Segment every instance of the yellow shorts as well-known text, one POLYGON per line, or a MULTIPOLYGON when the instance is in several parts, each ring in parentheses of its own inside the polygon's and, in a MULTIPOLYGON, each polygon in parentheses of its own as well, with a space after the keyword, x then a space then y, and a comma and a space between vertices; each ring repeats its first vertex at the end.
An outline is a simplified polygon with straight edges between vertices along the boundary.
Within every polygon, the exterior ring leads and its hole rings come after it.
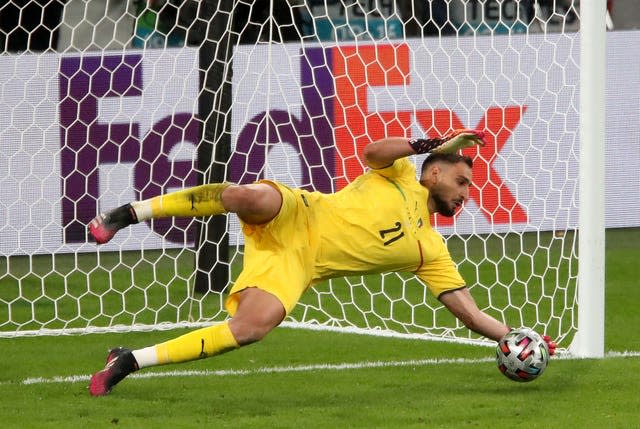
POLYGON ((282 205, 276 217, 264 225, 250 225, 241 221, 245 242, 243 269, 234 284, 225 303, 227 310, 232 317, 235 313, 238 305, 237 292, 249 287, 255 287, 273 294, 282 303, 287 314, 294 308, 304 291, 310 286, 313 275, 316 244, 309 236, 310 222, 313 216, 312 212, 307 206, 304 196, 307 192, 302 190, 290 188, 284 185, 263 179, 260 183, 265 183, 275 188, 282 196, 282 205))

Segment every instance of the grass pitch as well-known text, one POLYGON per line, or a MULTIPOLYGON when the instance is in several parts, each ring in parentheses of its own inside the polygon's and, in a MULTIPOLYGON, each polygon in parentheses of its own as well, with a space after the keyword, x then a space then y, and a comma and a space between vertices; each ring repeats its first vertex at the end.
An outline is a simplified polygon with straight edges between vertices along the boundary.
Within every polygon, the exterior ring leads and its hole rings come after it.
MULTIPOLYGON (((184 331, 44 337, 0 338, 3 361, 0 372, 0 421, 3 428, 71 427, 183 428, 200 427, 287 428, 440 428, 525 427, 640 428, 637 393, 640 376, 640 313, 636 310, 640 297, 635 275, 640 254, 640 229, 607 231, 606 313, 606 349, 610 356, 600 360, 575 360, 553 359, 543 377, 531 383, 518 384, 503 377, 495 367, 492 348, 425 341, 363 336, 279 328, 260 343, 212 359, 145 370, 123 381, 107 398, 90 398, 86 388, 89 374, 102 367, 107 348, 120 344, 138 348, 170 338, 184 331)), ((12 283, 0 279, 4 294, 12 283)))

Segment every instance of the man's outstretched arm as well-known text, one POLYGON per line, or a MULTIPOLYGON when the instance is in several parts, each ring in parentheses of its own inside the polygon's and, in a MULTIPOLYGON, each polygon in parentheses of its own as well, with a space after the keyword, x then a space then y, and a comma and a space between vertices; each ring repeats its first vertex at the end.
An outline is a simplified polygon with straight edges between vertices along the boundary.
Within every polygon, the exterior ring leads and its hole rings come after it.
MULTIPOLYGON (((467 328, 485 337, 498 341, 507 333, 512 329, 509 326, 497 320, 479 309, 468 289, 464 288, 444 293, 439 296, 439 300, 448 308, 451 313, 464 323, 467 328)), ((543 335, 542 338, 547 344, 551 355, 554 355, 557 345, 548 335, 543 335)))
POLYGON ((454 291, 446 292, 440 295, 439 299, 453 315, 457 317, 467 328, 485 337, 498 341, 510 330, 509 326, 497 320, 479 309, 475 301, 467 288, 462 288, 454 291))
POLYGON ((409 144, 409 139, 401 137, 391 137, 389 138, 381 139, 364 147, 363 156, 364 160, 367 166, 373 169, 378 169, 388 167, 396 160, 408 156, 417 154, 416 153, 409 144))
POLYGON ((485 146, 484 136, 484 132, 476 130, 466 129, 457 129, 449 132, 441 137, 426 139, 410 139, 403 137, 392 137, 379 140, 366 146, 363 153, 364 161, 370 168, 377 169, 390 166, 397 159, 411 155, 429 153, 452 153, 464 148, 476 145, 485 146))

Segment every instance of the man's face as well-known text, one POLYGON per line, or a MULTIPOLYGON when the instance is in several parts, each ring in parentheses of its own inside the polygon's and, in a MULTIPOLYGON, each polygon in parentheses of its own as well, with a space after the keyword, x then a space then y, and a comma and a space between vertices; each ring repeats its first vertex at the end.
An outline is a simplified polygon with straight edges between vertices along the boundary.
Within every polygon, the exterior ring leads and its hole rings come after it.
POLYGON ((421 181, 429 190, 430 194, 429 198, 433 200, 435 212, 448 217, 452 217, 458 210, 469 198, 469 188, 471 184, 472 174, 471 168, 465 162, 459 162, 455 164, 450 164, 444 162, 440 162, 430 167, 426 179, 424 175, 421 181))

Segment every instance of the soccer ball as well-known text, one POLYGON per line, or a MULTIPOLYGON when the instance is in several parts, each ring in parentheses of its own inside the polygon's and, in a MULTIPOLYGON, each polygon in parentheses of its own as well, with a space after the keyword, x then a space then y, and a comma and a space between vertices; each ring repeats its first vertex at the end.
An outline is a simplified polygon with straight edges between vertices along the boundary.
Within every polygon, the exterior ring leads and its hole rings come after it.
POLYGON ((547 366, 549 359, 549 351, 548 346, 541 336, 534 331, 528 328, 513 329, 500 340, 496 349, 498 369, 507 377, 518 382, 526 382, 531 381, 539 377, 544 371, 547 366))

